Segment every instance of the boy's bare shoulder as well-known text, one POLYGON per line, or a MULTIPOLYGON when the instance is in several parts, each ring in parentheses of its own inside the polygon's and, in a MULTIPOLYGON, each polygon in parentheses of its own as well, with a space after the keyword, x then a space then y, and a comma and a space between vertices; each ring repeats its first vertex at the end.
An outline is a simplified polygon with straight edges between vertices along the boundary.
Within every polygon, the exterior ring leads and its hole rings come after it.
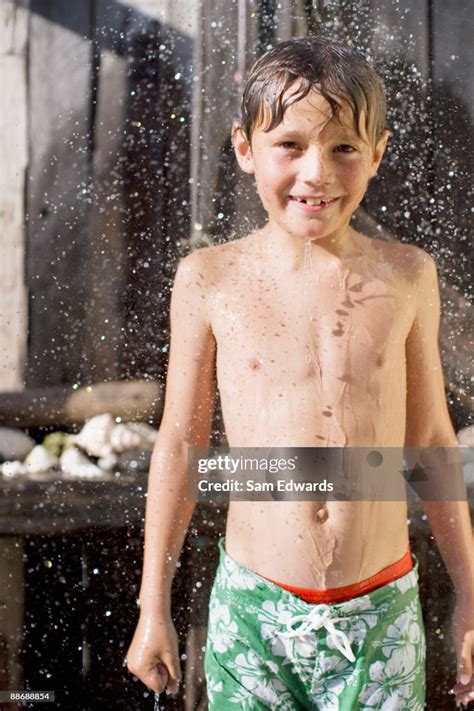
POLYGON ((223 270, 235 265, 242 257, 247 257, 252 253, 256 246, 258 239, 257 235, 253 233, 244 237, 221 244, 196 249, 185 257, 180 261, 179 268, 194 272, 211 279, 222 273, 223 270))
POLYGON ((413 244, 395 240, 377 239, 372 237, 368 237, 364 235, 358 235, 364 240, 366 244, 370 243, 380 255, 382 258, 401 263, 417 261, 416 262, 422 261, 427 258, 431 259, 430 255, 423 249, 413 244))
POLYGON ((372 249, 376 256, 377 261, 390 267, 394 274, 398 276, 400 281, 416 285, 426 271, 436 270, 436 265, 432 256, 425 250, 415 245, 397 241, 390 241, 364 237, 364 239, 371 243, 372 249))

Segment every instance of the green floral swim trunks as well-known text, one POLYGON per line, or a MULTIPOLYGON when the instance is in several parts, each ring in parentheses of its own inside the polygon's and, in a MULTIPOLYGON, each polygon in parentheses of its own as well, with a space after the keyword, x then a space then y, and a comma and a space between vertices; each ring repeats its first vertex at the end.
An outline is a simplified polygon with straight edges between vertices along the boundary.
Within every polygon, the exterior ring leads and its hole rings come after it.
POLYGON ((283 711, 367 711, 375 709, 386 711, 423 711, 425 697, 425 637, 418 591, 418 564, 415 557, 413 569, 395 581, 348 601, 334 604, 311 604, 236 563, 226 554, 222 538, 219 543, 220 561, 210 599, 208 635, 205 658, 205 668, 210 711, 277 709, 283 711))

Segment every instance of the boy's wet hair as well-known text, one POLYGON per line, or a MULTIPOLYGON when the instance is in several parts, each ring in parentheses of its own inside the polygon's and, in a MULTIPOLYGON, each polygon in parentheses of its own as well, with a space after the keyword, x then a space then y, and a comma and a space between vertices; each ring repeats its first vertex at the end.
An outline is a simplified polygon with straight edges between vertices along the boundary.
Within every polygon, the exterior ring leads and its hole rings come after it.
POLYGON ((280 43, 268 51, 255 62, 248 76, 241 103, 241 128, 250 143, 254 128, 264 126, 264 132, 271 131, 280 124, 288 107, 308 95, 312 89, 318 92, 328 101, 334 117, 345 104, 352 108, 355 130, 361 138, 361 114, 365 111, 365 132, 373 147, 381 136, 384 129, 386 113, 386 99, 383 84, 375 69, 369 64, 363 55, 352 46, 344 42, 319 36, 292 39, 280 43), (291 86, 295 89, 290 93, 286 93, 291 86))

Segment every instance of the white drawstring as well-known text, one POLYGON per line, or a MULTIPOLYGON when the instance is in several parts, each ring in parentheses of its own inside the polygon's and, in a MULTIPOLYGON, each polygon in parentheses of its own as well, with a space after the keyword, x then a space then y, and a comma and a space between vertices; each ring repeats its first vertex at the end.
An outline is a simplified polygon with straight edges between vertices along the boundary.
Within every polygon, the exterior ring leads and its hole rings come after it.
POLYGON ((326 605, 320 605, 314 608, 306 615, 296 615, 286 621, 287 632, 278 632, 279 636, 290 638, 303 636, 322 627, 326 629, 336 648, 351 662, 355 661, 355 657, 350 646, 348 638, 346 634, 334 626, 334 622, 340 621, 344 618, 331 617, 330 608, 326 605), (299 622, 303 623, 295 629, 293 625, 299 622))

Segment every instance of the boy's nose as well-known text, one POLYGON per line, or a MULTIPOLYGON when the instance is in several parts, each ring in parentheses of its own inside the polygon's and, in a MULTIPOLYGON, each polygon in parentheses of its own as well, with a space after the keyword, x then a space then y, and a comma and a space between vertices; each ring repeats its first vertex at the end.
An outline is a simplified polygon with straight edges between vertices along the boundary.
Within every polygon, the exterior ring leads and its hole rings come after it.
POLYGON ((333 179, 333 171, 331 161, 320 152, 315 150, 316 151, 308 151, 302 160, 300 166, 300 178, 302 181, 316 185, 325 185, 331 183, 333 179))

